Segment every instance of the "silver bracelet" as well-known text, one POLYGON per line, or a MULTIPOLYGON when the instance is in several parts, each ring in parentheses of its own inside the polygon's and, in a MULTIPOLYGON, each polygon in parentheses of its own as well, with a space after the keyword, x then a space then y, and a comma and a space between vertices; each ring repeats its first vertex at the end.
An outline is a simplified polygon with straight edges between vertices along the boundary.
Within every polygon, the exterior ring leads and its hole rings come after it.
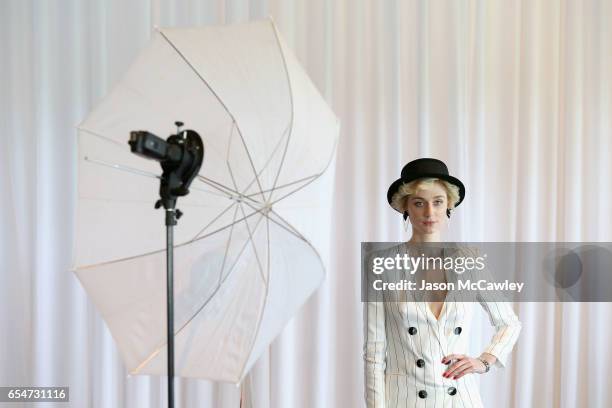
POLYGON ((485 373, 487 373, 490 369, 490 364, 485 360, 481 358, 478 358, 478 360, 479 360, 484 364, 485 368, 484 374, 485 373))

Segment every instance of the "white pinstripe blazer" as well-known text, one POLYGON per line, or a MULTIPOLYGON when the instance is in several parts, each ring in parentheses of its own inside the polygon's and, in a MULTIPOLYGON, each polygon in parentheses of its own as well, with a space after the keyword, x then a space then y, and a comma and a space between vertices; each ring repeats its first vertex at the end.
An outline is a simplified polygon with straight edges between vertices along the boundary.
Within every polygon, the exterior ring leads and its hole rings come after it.
MULTIPOLYGON (((365 373, 365 396, 368 408, 423 407, 483 407, 475 381, 475 374, 468 374, 457 380, 444 378, 442 374, 448 366, 441 362, 443 356, 450 354, 467 354, 472 316, 477 303, 455 301, 459 297, 450 290, 437 321, 426 302, 407 301, 364 302, 364 342, 363 353, 365 373)), ((521 324, 509 303, 489 300, 485 293, 478 293, 478 301, 488 315, 491 323, 495 328, 495 333, 484 351, 495 356, 497 360, 494 366, 500 368, 504 366, 521 330, 521 324)), ((387 252, 385 256, 393 256, 398 251, 396 247, 387 252)), ((447 281, 452 280, 453 270, 446 272, 447 281)), ((463 249, 453 255, 466 253, 463 249)))

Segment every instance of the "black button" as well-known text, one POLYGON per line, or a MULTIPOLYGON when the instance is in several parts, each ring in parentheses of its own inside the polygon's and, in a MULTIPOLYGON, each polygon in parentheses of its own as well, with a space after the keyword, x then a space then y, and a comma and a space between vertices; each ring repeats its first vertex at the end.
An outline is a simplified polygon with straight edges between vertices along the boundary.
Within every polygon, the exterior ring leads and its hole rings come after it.
POLYGON ((462 328, 461 327, 457 327, 454 329, 454 333, 457 335, 458 335, 462 332, 462 328))
POLYGON ((415 335, 417 332, 417 328, 415 327, 410 327, 408 330, 409 334, 411 335, 415 335))
POLYGON ((449 387, 447 391, 449 395, 455 395, 457 392, 456 388, 454 387, 449 387))
POLYGON ((416 362, 417 366, 419 367, 423 367, 425 365, 425 361, 422 359, 418 359, 416 362))
POLYGON ((418 396, 423 399, 427 397, 427 392, 425 390, 421 390, 418 392, 418 396))

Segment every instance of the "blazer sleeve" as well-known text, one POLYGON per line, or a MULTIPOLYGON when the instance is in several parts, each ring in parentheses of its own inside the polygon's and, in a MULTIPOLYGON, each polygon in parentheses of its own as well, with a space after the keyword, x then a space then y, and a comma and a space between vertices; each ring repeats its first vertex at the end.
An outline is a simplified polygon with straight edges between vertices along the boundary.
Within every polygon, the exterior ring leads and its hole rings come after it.
POLYGON ((499 368, 505 367, 508 358, 517 340, 522 327, 521 323, 508 302, 490 301, 480 300, 480 303, 489 316, 491 324, 495 327, 495 332, 490 342, 484 351, 495 356, 496 358, 495 366, 499 368))
MULTIPOLYGON (((491 325, 495 328, 495 332, 492 337, 490 342, 483 351, 496 357, 495 367, 502 368, 506 366, 508 358, 514 346, 518 339, 522 326, 509 301, 500 300, 500 294, 493 295, 487 291, 479 291, 477 297, 479 302, 489 317, 491 325)), ((493 281, 494 277, 489 270, 485 267, 482 277, 488 281, 493 281)), ((476 250, 474 256, 480 256, 478 250, 476 250)))
POLYGON ((365 396, 367 408, 385 408, 385 384, 386 352, 387 344, 386 340, 385 327, 384 302, 364 302, 364 341, 363 352, 365 375, 365 396))
MULTIPOLYGON (((365 398, 367 408, 385 408, 385 380, 386 358, 387 343, 385 325, 385 307, 383 294, 379 292, 375 293, 369 292, 366 287, 363 303, 364 335, 363 351, 365 382, 365 398)), ((366 272, 365 278, 362 278, 362 284, 370 286, 375 278, 370 273, 366 272)), ((367 258, 364 267, 370 268, 372 261, 372 255, 367 258)))

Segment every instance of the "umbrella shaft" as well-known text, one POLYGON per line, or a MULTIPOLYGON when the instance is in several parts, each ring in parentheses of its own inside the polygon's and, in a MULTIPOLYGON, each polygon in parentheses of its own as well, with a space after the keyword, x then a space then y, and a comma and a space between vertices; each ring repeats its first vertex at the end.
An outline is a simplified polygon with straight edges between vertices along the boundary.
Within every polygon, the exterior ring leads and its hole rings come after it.
POLYGON ((166 249, 167 258, 167 339, 168 373, 168 408, 174 408, 174 384, 173 380, 174 376, 174 329, 173 318, 174 314, 173 307, 173 228, 176 223, 175 213, 174 210, 166 210, 167 250, 166 249))

